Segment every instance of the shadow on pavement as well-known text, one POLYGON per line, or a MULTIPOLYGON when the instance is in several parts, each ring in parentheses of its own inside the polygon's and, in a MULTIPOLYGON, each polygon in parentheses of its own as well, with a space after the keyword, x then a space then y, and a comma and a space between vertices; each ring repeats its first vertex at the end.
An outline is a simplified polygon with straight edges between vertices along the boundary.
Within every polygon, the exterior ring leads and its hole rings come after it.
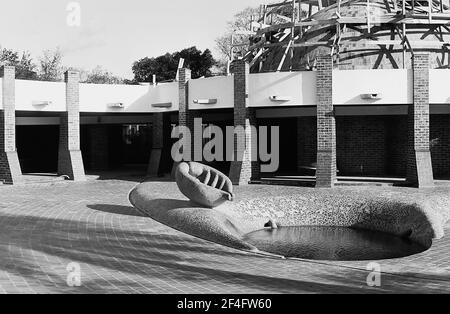
POLYGON ((133 216, 140 217, 145 217, 145 215, 141 214, 141 213, 131 206, 114 205, 110 204, 96 204, 92 205, 87 205, 88 208, 98 211, 117 215, 133 216))
MULTIPOLYGON (((395 276, 384 277, 383 286, 377 290, 366 290, 365 282, 368 272, 314 263, 268 259, 242 253, 167 230, 149 219, 149 227, 142 231, 137 226, 146 226, 145 221, 135 225, 116 217, 109 218, 105 213, 129 214, 133 208, 125 206, 91 205, 91 209, 102 211, 89 218, 100 223, 83 221, 31 216, 0 215, 0 270, 22 277, 41 286, 49 287, 53 292, 93 292, 102 293, 127 291, 131 288, 144 292, 164 288, 168 290, 175 281, 181 284, 186 293, 199 291, 195 287, 219 287, 233 293, 252 291, 264 291, 268 293, 311 293, 416 292, 424 289, 423 280, 403 278, 395 276), (97 274, 98 269, 105 269, 103 279, 88 275, 83 281, 82 290, 74 290, 66 285, 66 266, 67 262, 78 262, 87 273, 97 274), (107 217, 109 224, 101 223, 107 217), (144 278, 141 283, 136 278, 144 278)), ((450 279, 448 273, 439 279, 450 279)), ((434 286, 434 291, 440 291, 438 286, 434 286)))

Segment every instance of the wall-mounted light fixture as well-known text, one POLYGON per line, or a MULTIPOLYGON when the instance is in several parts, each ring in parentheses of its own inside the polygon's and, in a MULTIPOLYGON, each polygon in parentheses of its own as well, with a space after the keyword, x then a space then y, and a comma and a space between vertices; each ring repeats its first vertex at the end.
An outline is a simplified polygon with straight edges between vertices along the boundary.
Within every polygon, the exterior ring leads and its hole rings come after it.
POLYGON ((48 106, 52 104, 52 101, 32 101, 32 105, 35 106, 39 106, 43 107, 44 106, 48 106))
POLYGON ((290 101, 292 100, 292 96, 281 96, 277 95, 275 96, 270 96, 269 99, 274 102, 285 102, 290 101))
POLYGON ((197 99, 193 101, 196 104, 210 105, 217 104, 218 100, 216 99, 197 99))
POLYGON ((365 94, 361 94, 361 99, 366 100, 381 100, 383 97, 384 96, 380 93, 369 93, 365 94))
POLYGON ((111 108, 117 108, 121 109, 124 108, 124 104, 119 102, 120 103, 108 103, 108 107, 111 108))
POLYGON ((157 108, 171 108, 172 106, 172 102, 169 102, 165 103, 155 103, 151 105, 152 107, 157 108))

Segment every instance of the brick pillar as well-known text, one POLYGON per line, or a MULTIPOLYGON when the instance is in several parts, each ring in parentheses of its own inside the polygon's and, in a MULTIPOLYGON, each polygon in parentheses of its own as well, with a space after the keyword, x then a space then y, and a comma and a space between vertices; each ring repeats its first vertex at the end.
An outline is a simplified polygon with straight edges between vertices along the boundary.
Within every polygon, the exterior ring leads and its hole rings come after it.
POLYGON ((151 177, 157 177, 160 173, 160 168, 162 161, 161 159, 164 146, 164 135, 165 121, 163 113, 156 113, 153 115, 152 134, 152 149, 151 151, 147 174, 151 177))
POLYGON ((243 185, 248 184, 252 180, 256 180, 260 178, 260 165, 258 161, 252 161, 252 159, 257 160, 258 156, 253 156, 257 151, 257 144, 252 143, 252 126, 257 127, 256 113, 254 108, 249 108, 248 97, 249 64, 242 60, 233 61, 231 72, 232 71, 234 78, 234 127, 243 127, 245 131, 235 135, 234 154, 234 161, 232 161, 229 175, 234 185, 243 185), (240 142, 245 143, 245 147, 238 147, 240 142), (239 156, 238 151, 242 156, 241 160, 235 160, 239 156))
MULTIPOLYGON (((191 70, 186 68, 180 68, 178 73, 179 81, 178 80, 179 90, 179 121, 178 125, 186 127, 190 129, 193 136, 194 122, 194 117, 192 113, 189 109, 189 93, 188 89, 189 85, 188 83, 191 79, 191 70)), ((172 177, 176 176, 175 175, 175 170, 178 165, 179 164, 175 162, 173 166, 172 173, 172 177)), ((191 147, 191 159, 192 161, 193 152, 191 147)))
POLYGON ((90 158, 89 165, 92 170, 109 170, 109 130, 108 125, 103 125, 99 124, 95 125, 89 126, 89 142, 90 158))
POLYGON ((331 188, 335 186, 337 169, 336 164, 336 125, 333 104, 333 93, 332 82, 333 62, 331 56, 319 56, 317 64, 317 87, 316 91, 317 95, 317 158, 316 187, 321 188, 331 188))
POLYGON ((16 149, 16 136, 15 113, 15 68, 12 66, 3 66, 0 71, 0 75, 2 78, 2 103, 3 105, 0 111, 0 180, 7 184, 20 184, 22 181, 22 173, 16 149))
POLYGON ((58 161, 58 175, 67 175, 70 180, 79 181, 85 181, 85 174, 80 146, 80 124, 79 101, 79 73, 75 71, 68 71, 65 73, 66 91, 66 112, 61 114, 60 125, 60 135, 58 161))
POLYGON ((413 57, 413 104, 409 106, 408 115, 408 133, 407 166, 407 180, 408 184, 418 187, 433 187, 434 183, 432 165, 430 150, 430 133, 429 128, 430 124, 429 87, 429 72, 430 62, 428 54, 415 53, 413 57))

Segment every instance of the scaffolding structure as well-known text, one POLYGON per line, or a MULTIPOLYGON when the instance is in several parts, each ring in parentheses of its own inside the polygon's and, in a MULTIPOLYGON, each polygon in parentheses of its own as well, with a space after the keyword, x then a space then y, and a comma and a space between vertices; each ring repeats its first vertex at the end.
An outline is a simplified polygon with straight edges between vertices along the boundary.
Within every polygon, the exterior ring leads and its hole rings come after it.
POLYGON ((250 37, 247 52, 243 58, 249 62, 253 72, 309 70, 315 67, 315 57, 320 54, 330 54, 334 59, 337 66, 341 65, 345 68, 355 68, 355 62, 370 68, 406 68, 410 63, 409 55, 417 51, 428 51, 436 56, 432 60, 436 68, 448 68, 450 64, 450 15, 449 5, 443 0, 296 0, 287 1, 262 6, 259 18, 251 21, 248 33, 250 37), (365 61, 355 61, 366 57, 365 61))

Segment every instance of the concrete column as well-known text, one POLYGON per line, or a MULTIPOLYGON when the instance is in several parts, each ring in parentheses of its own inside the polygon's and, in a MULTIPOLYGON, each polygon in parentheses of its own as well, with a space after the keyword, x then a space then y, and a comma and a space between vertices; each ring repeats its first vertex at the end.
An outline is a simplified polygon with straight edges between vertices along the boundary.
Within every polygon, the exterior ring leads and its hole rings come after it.
POLYGON ((0 75, 2 78, 2 107, 0 111, 0 181, 2 181, 6 184, 19 184, 23 181, 22 173, 16 149, 16 135, 15 112, 15 68, 12 66, 5 66, 0 69, 0 75))
MULTIPOLYGON (((193 135, 194 123, 194 118, 191 111, 189 109, 189 94, 188 87, 189 87, 188 83, 191 79, 191 70, 186 68, 178 69, 178 75, 179 79, 178 83, 179 87, 179 121, 178 125, 181 127, 183 126, 189 128, 193 135)), ((172 173, 172 177, 176 176, 175 175, 175 170, 178 165, 179 164, 175 162, 173 166, 172 173)), ((189 161, 192 160, 193 152, 191 147, 191 157, 189 161)))
POLYGON ((234 161, 232 161, 229 175, 234 185, 244 185, 260 178, 260 165, 258 161, 257 150, 257 143, 252 143, 252 135, 256 138, 256 134, 252 134, 252 128, 257 126, 256 114, 255 109, 249 108, 248 97, 249 64, 242 60, 238 60, 233 62, 231 69, 234 79, 234 125, 236 129, 243 128, 244 132, 239 132, 235 134, 234 155, 234 161))
POLYGON ((79 73, 75 71, 68 71, 65 73, 66 91, 66 112, 61 114, 60 125, 60 136, 58 162, 58 174, 68 176, 70 180, 79 181, 85 181, 85 174, 80 146, 80 124, 79 101, 79 73))
POLYGON ((165 121, 163 113, 156 113, 153 115, 152 134, 152 147, 148 169, 147 174, 151 177, 157 177, 160 173, 160 168, 162 161, 162 154, 164 146, 164 135, 165 121))
POLYGON ((434 186, 434 182, 430 149, 430 124, 429 87, 429 69, 430 65, 429 54, 415 53, 413 57, 413 105, 409 105, 408 116, 408 135, 407 170, 407 180, 408 184, 418 187, 430 187, 434 186))
POLYGON ((336 126, 333 102, 332 74, 333 68, 333 62, 331 56, 319 56, 317 64, 317 87, 316 91, 317 95, 317 158, 316 187, 321 188, 333 188, 337 179, 336 154, 336 126))

